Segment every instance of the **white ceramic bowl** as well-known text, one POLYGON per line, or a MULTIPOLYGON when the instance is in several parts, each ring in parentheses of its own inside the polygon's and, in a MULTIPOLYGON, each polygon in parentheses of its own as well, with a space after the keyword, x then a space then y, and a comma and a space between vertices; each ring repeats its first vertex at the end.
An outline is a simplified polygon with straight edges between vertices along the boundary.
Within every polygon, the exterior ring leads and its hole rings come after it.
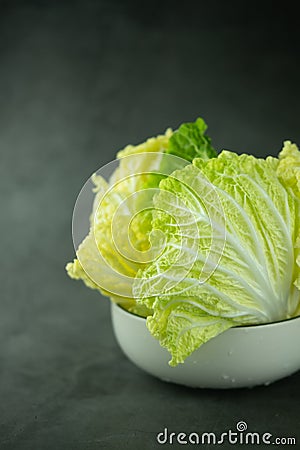
POLYGON ((112 304, 111 310, 114 333, 121 348, 130 360, 143 370, 163 380, 193 387, 206 388, 225 388, 250 387, 263 384, 267 385, 277 380, 290 375, 300 369, 300 353, 299 349, 300 333, 300 317, 270 324, 232 328, 209 341, 187 358, 185 362, 175 367, 168 366, 170 355, 166 349, 162 348, 157 340, 152 337, 147 328, 145 319, 127 312, 116 304, 112 304))

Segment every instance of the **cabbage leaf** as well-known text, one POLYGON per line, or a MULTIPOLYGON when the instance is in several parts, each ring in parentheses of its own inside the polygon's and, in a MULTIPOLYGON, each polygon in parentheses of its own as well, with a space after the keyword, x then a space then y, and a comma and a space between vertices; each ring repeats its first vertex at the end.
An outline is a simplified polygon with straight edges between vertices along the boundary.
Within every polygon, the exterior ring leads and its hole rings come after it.
POLYGON ((195 123, 183 124, 175 134, 169 127, 164 134, 150 138, 138 145, 128 145, 122 150, 117 153, 119 164, 108 181, 96 173, 92 177, 95 195, 93 210, 90 219, 90 229, 88 234, 76 250, 76 258, 66 266, 67 273, 71 278, 83 281, 88 287, 98 290, 128 310, 142 316, 147 317, 152 311, 141 303, 136 303, 132 291, 132 285, 139 270, 144 268, 152 245, 152 253, 157 249, 151 241, 152 235, 152 213, 150 208, 143 208, 144 204, 152 203, 152 191, 158 188, 159 182, 177 167, 182 167, 195 157, 201 155, 206 158, 216 155, 210 144, 210 139, 204 134, 207 127, 203 119, 198 118, 195 123), (186 143, 181 149, 180 145, 184 138, 186 143), (173 159, 167 155, 174 155, 173 159), (144 190, 145 195, 141 194, 144 190))
POLYGON ((299 151, 295 145, 286 144, 278 158, 257 159, 253 156, 236 154, 225 150, 218 157, 207 160, 197 158, 189 165, 160 182, 160 193, 154 197, 155 210, 152 227, 165 235, 165 249, 154 262, 139 271, 134 283, 133 291, 138 303, 154 311, 147 319, 147 328, 173 356, 169 364, 174 366, 182 362, 195 350, 210 339, 229 328, 238 325, 267 323, 292 317, 299 313, 299 243, 300 198, 299 191, 299 151))

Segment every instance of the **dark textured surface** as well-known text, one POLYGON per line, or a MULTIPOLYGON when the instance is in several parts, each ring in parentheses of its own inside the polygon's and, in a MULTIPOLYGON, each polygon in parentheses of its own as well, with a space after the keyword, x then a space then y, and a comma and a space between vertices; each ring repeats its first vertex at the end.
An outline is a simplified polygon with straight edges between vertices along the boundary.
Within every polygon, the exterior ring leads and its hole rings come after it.
POLYGON ((121 353, 112 334, 108 302, 79 283, 69 280, 64 272, 65 262, 72 259, 71 214, 78 191, 93 171, 113 158, 116 151, 129 142, 136 143, 167 128, 202 115, 208 123, 215 146, 258 155, 277 154, 283 140, 288 138, 300 142, 299 113, 299 56, 295 12, 269 11, 239 2, 213 2, 196 10, 194 5, 176 6, 169 2, 153 2, 145 9, 140 2, 15 2, 1 1, 0 6, 0 137, 1 223, 0 402, 0 449, 29 450, 124 449, 157 448, 155 435, 165 427, 172 431, 213 431, 219 433, 235 426, 237 420, 246 420, 251 431, 267 431, 278 436, 296 436, 300 442, 299 394, 300 373, 269 386, 248 390, 226 391, 193 390, 163 383, 139 371, 121 353))

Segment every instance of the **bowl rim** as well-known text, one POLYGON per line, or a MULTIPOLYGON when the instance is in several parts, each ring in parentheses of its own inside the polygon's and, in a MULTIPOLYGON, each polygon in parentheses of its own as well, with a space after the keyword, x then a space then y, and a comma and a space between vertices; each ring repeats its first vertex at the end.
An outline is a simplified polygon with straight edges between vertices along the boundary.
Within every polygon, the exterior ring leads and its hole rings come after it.
MULTIPOLYGON (((282 319, 282 320, 264 323, 256 324, 237 325, 235 326, 230 328, 230 330, 235 330, 233 329, 241 330, 251 328, 251 329, 258 328, 262 328, 271 327, 286 323, 295 321, 300 320, 300 315, 286 319, 282 319)), ((113 301, 111 301, 111 308, 116 307, 120 309, 125 315, 132 316, 135 320, 139 320, 145 322, 147 319, 147 317, 139 316, 139 315, 127 310, 118 303, 113 301)))

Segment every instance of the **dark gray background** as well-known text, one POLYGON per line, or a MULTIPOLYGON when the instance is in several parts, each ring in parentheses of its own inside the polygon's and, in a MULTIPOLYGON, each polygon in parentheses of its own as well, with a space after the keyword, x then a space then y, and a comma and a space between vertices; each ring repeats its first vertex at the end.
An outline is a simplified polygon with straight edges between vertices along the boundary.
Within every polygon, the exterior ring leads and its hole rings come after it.
POLYGON ((210 134, 216 147, 263 156, 269 154, 276 155, 286 138, 300 143, 299 112, 299 45, 296 12, 287 10, 287 2, 275 11, 274 2, 256 5, 252 2, 216 2, 203 3, 88 1, 84 2, 2 1, 0 5, 0 143, 1 217, 0 406, 0 448, 27 450, 126 449, 157 448, 156 434, 166 426, 171 431, 214 431, 218 433, 234 427, 237 420, 246 420, 251 431, 267 431, 278 436, 296 436, 300 442, 299 394, 300 390, 300 373, 267 387, 230 391, 196 390, 165 384, 147 375, 132 365, 121 353, 112 334, 108 300, 65 276, 64 265, 74 257, 71 235, 71 218, 73 206, 82 184, 96 169, 114 158, 115 152, 128 143, 137 143, 152 135, 201 115, 208 122, 210 134))

